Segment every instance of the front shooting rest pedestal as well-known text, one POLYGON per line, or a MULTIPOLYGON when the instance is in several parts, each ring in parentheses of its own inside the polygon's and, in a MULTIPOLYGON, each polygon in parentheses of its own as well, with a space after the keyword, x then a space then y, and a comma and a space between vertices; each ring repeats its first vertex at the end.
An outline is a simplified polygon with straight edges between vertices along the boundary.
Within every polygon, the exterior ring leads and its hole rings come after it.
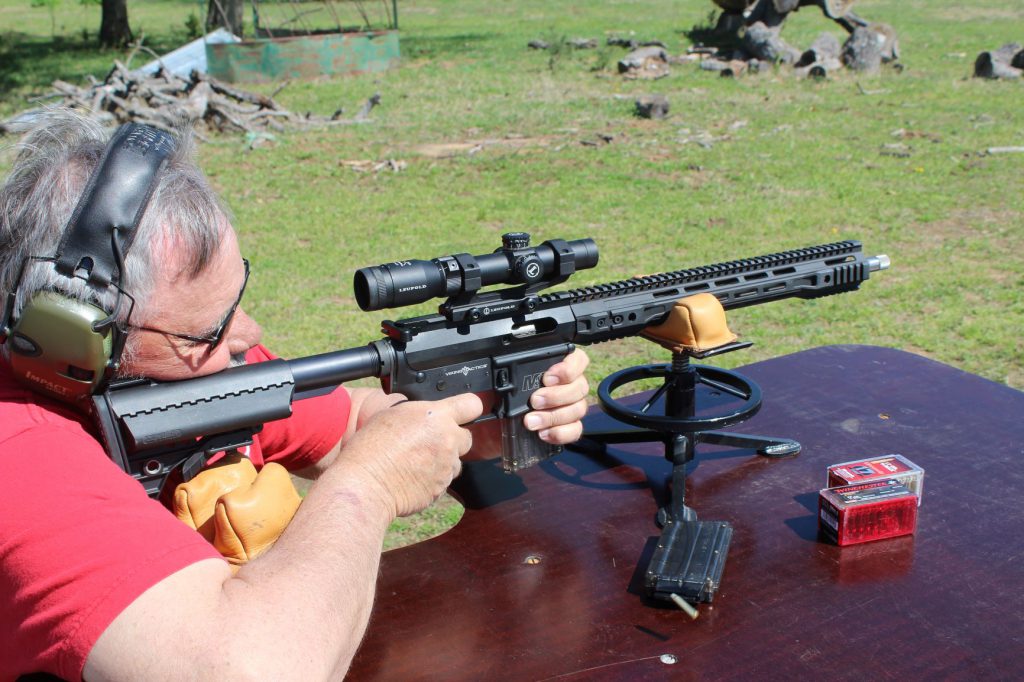
MULTIPOLYGON (((740 434, 717 430, 744 421, 758 412, 762 402, 761 392, 756 383, 734 371, 691 363, 691 359, 702 359, 749 347, 753 343, 729 341, 715 347, 698 350, 672 346, 672 363, 631 367, 614 373, 601 382, 597 393, 603 410, 622 424, 617 428, 585 431, 584 439, 605 446, 609 444, 649 442, 663 442, 665 458, 673 463, 668 504, 659 510, 657 520, 663 531, 645 574, 647 596, 679 603, 680 598, 690 602, 711 602, 719 585, 732 533, 732 525, 723 521, 698 521, 696 512, 685 504, 686 465, 694 458, 697 444, 702 443, 754 450, 757 454, 768 457, 783 457, 799 454, 800 446, 795 440, 740 434), (635 382, 660 378, 661 384, 641 406, 635 408, 612 396, 616 390, 635 382), (699 398, 725 404, 702 409, 698 404, 699 398), (651 410, 663 399, 661 414, 652 414, 651 410)), ((696 315, 689 323, 698 328, 701 320, 696 315)), ((723 326, 725 311, 720 311, 723 326)))

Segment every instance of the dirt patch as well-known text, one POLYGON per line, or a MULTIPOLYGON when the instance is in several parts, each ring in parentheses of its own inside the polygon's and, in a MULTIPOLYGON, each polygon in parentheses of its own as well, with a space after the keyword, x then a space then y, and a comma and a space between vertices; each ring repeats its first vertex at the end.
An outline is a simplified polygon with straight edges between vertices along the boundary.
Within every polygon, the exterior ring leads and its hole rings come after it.
POLYGON ((981 206, 952 210, 950 215, 942 219, 916 225, 906 230, 904 234, 893 241, 900 249, 940 252, 946 244, 982 240, 990 250, 1011 255, 1010 260, 1020 261, 1024 259, 1024 234, 1017 228, 1024 219, 1024 214, 1011 210, 996 210, 981 206))
POLYGON ((979 227, 987 237, 995 234, 1016 235, 1021 234, 1016 230, 1007 229, 1011 225, 1019 225, 1023 216, 1020 212, 1009 210, 996 210, 981 206, 953 210, 949 217, 942 220, 927 223, 925 227, 930 233, 958 238, 977 235, 979 227))
POLYGON ((977 251, 991 257, 990 266, 985 269, 984 276, 992 285, 1002 287, 1019 287, 1024 269, 1024 234, 1018 228, 1024 217, 1019 211, 993 211, 982 208, 964 210, 962 219, 953 218, 927 226, 938 239, 961 239, 985 245, 977 251))
POLYGON ((557 143, 560 139, 553 136, 544 136, 540 137, 519 137, 489 138, 462 142, 432 143, 415 146, 412 151, 422 156, 435 159, 450 158, 475 154, 488 149, 510 150, 515 151, 547 148, 557 143))

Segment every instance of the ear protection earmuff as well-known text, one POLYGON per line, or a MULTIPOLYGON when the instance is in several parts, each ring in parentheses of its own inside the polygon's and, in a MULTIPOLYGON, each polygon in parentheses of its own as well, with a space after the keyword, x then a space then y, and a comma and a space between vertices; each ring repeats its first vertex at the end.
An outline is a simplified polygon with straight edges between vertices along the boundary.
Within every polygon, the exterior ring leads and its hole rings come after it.
POLYGON ((22 267, 22 276, 9 294, 0 334, 0 342, 8 345, 12 370, 18 379, 36 391, 61 400, 74 402, 100 391, 117 370, 126 335, 114 319, 123 296, 131 298, 122 288, 124 257, 130 246, 167 159, 176 146, 172 135, 142 124, 122 124, 111 138, 68 223, 54 257, 29 257, 22 267), (18 286, 29 263, 34 260, 51 261, 59 274, 85 280, 98 295, 112 290, 118 293, 114 310, 107 310, 96 304, 75 299, 54 291, 37 291, 24 306, 16 321, 13 314, 18 286))

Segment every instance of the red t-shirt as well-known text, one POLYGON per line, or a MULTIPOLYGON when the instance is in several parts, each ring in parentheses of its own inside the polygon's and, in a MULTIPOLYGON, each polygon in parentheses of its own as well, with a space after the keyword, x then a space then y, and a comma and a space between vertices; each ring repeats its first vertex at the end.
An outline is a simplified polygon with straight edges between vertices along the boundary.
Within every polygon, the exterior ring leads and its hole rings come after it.
MULTIPOLYGON (((80 680, 86 656, 111 621, 148 588, 190 564, 219 555, 213 547, 146 494, 140 485, 108 459, 87 418, 65 405, 38 396, 16 383, 7 364, 0 360, 0 682, 33 672, 47 672, 69 680, 80 680)), ((293 470, 315 463, 340 439, 346 427, 351 404, 347 391, 340 389, 327 395, 294 403, 292 417, 267 424, 248 453, 257 468, 267 461, 277 461, 293 470)), ((250 363, 274 357, 259 346, 246 355, 250 363)))

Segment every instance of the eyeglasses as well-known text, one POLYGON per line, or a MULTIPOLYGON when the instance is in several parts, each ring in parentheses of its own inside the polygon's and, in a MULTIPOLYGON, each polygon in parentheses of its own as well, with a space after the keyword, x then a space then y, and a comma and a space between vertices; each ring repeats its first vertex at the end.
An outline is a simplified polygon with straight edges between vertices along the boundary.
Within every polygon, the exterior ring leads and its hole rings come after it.
POLYGON ((245 291, 250 272, 249 261, 243 257, 244 273, 244 279, 235 302, 214 332, 205 336, 197 336, 172 332, 145 326, 128 325, 135 329, 153 332, 189 341, 195 343, 203 343, 209 346, 207 352, 213 352, 223 340, 225 332, 229 326, 237 310, 245 291))

